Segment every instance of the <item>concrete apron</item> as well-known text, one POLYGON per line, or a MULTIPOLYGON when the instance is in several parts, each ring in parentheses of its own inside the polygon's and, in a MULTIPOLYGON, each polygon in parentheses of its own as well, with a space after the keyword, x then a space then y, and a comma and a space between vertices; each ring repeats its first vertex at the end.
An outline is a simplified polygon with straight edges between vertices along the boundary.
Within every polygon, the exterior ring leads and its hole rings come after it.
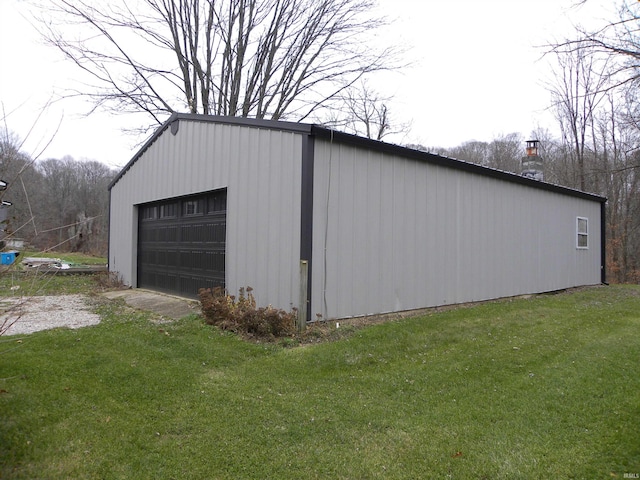
POLYGON ((102 295, 110 299, 121 298, 130 306, 142 310, 151 311, 160 315, 176 320, 188 315, 201 313, 200 306, 198 301, 137 288, 133 289, 106 292, 102 295))

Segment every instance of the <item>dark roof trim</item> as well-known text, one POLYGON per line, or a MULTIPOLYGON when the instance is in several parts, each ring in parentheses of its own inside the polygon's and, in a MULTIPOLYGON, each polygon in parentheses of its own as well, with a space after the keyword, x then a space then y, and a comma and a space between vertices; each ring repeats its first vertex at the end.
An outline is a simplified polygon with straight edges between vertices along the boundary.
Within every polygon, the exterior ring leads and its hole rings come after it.
POLYGON ((421 151, 345 133, 331 130, 314 124, 312 131, 317 137, 344 144, 349 144, 359 147, 429 163, 444 167, 456 169, 479 175, 486 176, 510 182, 571 196, 605 203, 607 199, 601 196, 562 186, 527 178, 514 173, 488 167, 473 163, 444 156, 421 151))
POLYGON ((173 113, 153 134, 143 145, 134 156, 122 169, 109 185, 107 189, 111 190, 114 186, 143 154, 170 125, 172 133, 176 134, 178 130, 178 124, 179 120, 198 122, 215 123, 281 130, 303 133, 309 134, 313 125, 300 123, 238 117, 217 116, 197 114, 191 114, 173 113))
MULTIPOLYGON (((216 123, 288 131, 309 135, 339 143, 352 145, 358 147, 412 159, 467 172, 557 193, 605 203, 607 199, 601 196, 558 185, 535 180, 512 173, 456 159, 429 153, 333 130, 320 125, 240 117, 215 116, 196 114, 183 114, 173 113, 146 142, 114 179, 109 186, 109 191, 129 169, 168 127, 181 120, 197 122, 216 123)), ((173 125, 172 130, 177 133, 178 125, 173 125)))

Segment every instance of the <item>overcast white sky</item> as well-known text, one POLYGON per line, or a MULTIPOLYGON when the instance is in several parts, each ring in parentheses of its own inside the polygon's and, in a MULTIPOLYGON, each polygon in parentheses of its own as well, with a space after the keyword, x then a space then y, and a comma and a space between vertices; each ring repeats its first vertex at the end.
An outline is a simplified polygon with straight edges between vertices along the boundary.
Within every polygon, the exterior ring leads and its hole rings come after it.
MULTIPOLYGON (((468 140, 489 141, 502 134, 517 132, 527 137, 536 126, 554 128, 552 116, 547 110, 549 98, 543 83, 550 78, 546 59, 540 60, 543 50, 535 47, 553 39, 572 35, 572 23, 593 24, 604 19, 613 19, 614 0, 590 0, 586 7, 572 8, 575 0, 378 0, 383 13, 396 20, 386 33, 391 43, 400 42, 411 48, 408 56, 415 64, 402 73, 379 78, 375 87, 382 93, 395 96, 390 106, 392 116, 399 122, 412 121, 411 130, 405 135, 388 139, 398 143, 419 143, 432 147, 451 147, 468 140)), ((30 132, 36 115, 55 93, 62 91, 74 76, 74 68, 61 60, 57 51, 43 45, 34 29, 24 17, 27 13, 24 0, 0 0, 0 103, 6 114, 7 128, 26 140, 23 151, 31 155, 37 154, 60 125, 53 142, 39 158, 60 158, 66 155, 100 161, 114 167, 125 166, 143 140, 120 132, 122 126, 134 126, 130 117, 96 113, 83 117, 91 106, 72 100, 64 100, 51 105, 30 132)))

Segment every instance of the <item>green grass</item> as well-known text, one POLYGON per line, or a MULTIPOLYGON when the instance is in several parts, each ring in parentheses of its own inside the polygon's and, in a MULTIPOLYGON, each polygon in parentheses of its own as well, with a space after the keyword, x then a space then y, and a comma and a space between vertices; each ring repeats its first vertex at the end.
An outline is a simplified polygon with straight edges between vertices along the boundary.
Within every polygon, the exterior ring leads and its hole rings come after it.
POLYGON ((13 269, 7 269, 5 270, 0 270, 0 297, 19 296, 59 295, 85 293, 96 288, 97 283, 94 275, 71 275, 45 274, 36 271, 32 272, 25 272, 13 269))
POLYGON ((47 252, 27 251, 23 251, 18 258, 18 262, 27 257, 56 258, 60 258, 61 260, 70 264, 79 265, 107 265, 107 258, 85 254, 78 252, 47 252))
POLYGON ((640 472, 640 287, 612 286, 563 294, 492 303, 357 329, 339 341, 286 349, 276 345, 248 343, 207 326, 196 316, 169 324, 153 324, 151 314, 134 313, 116 301, 95 306, 104 319, 100 325, 77 330, 60 329, 21 337, 4 337, 0 346, 0 401, 0 478, 94 479, 236 479, 247 478, 406 479, 429 478, 478 479, 610 479, 640 472))
POLYGON ((57 252, 45 253, 30 251, 23 251, 13 265, 0 265, 0 297, 38 295, 57 295, 83 293, 95 289, 96 285, 95 277, 91 275, 80 275, 46 274, 36 269, 27 269, 20 263, 24 258, 29 257, 59 258, 64 262, 74 265, 86 265, 91 266, 106 265, 107 261, 105 257, 96 257, 78 253, 61 253, 57 252))

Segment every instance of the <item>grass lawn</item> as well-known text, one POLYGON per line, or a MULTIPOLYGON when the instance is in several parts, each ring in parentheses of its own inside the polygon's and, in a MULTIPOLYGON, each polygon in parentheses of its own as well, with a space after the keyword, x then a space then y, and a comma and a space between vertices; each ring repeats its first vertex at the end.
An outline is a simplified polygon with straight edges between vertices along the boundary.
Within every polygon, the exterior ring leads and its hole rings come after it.
POLYGON ((572 293, 501 301, 356 329, 343 325, 347 334, 341 340, 291 348, 246 342, 206 325, 195 315, 170 324, 153 324, 151 314, 130 311, 122 303, 101 301, 95 305, 103 320, 100 325, 72 331, 63 329, 0 339, 0 444, 0 478, 95 479, 388 479, 623 479, 640 472, 640 286, 614 286, 583 289, 572 293))
POLYGON ((96 287, 95 277, 91 275, 56 275, 43 273, 37 269, 28 269, 21 264, 22 260, 27 257, 59 258, 63 261, 75 266, 80 265, 91 266, 106 265, 108 260, 104 257, 96 257, 78 253, 44 253, 32 251, 25 251, 20 253, 13 265, 0 265, 0 297, 30 295, 55 295, 85 293, 96 287))
POLYGON ((93 275, 61 275, 45 274, 37 272, 30 272, 8 271, 0 275, 0 297, 54 295, 77 294, 86 292, 95 289, 97 284, 93 275))
POLYGON ((67 263, 74 265, 107 265, 107 258, 105 257, 94 256, 77 252, 47 252, 27 251, 23 251, 17 259, 17 263, 21 261, 26 257, 54 258, 58 258, 67 263))

